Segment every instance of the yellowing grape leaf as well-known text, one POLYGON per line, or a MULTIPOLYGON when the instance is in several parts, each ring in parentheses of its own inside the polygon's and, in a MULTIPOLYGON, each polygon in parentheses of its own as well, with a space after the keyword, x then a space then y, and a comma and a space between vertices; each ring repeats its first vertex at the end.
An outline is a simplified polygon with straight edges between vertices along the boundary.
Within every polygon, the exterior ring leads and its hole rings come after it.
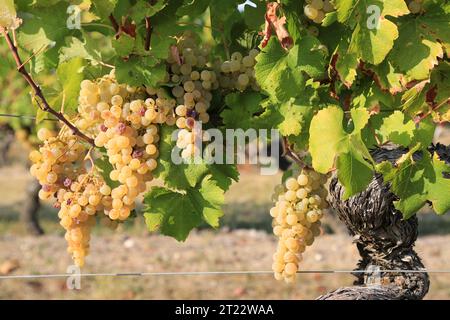
POLYGON ((380 134, 383 139, 383 142, 391 141, 395 143, 406 147, 410 145, 413 138, 416 127, 414 122, 410 118, 409 120, 405 119, 405 115, 400 111, 396 111, 391 115, 383 119, 383 123, 379 131, 380 134))
POLYGON ((335 3, 337 10, 337 17, 339 22, 344 23, 354 28, 350 43, 349 51, 357 54, 364 61, 376 65, 382 62, 393 46, 395 40, 398 36, 398 30, 396 25, 386 17, 397 17, 410 13, 404 0, 336 0, 335 3))
POLYGON ((352 122, 343 127, 344 113, 338 106, 331 106, 321 110, 313 117, 310 127, 310 137, 309 141, 310 151, 312 158, 312 164, 315 170, 322 173, 327 173, 336 165, 338 172, 339 181, 344 185, 345 189, 344 198, 347 198, 363 190, 371 180, 372 176, 372 166, 373 160, 361 137, 361 131, 366 125, 369 118, 369 114, 365 108, 351 109, 352 122), (353 130, 348 134, 352 126, 353 130))

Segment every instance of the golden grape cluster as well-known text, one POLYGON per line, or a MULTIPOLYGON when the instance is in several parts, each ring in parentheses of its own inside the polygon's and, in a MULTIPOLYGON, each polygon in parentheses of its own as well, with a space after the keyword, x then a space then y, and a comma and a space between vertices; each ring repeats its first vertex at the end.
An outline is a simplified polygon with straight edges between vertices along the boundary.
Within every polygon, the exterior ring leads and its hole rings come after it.
POLYGON ((48 129, 42 128, 37 132, 37 136, 44 143, 38 150, 33 150, 29 156, 33 164, 30 169, 31 174, 37 178, 42 187, 39 193, 39 198, 45 200, 56 197, 55 207, 59 208, 60 223, 66 231, 65 237, 69 246, 68 250, 72 255, 76 264, 80 266, 84 265, 84 259, 89 249, 89 230, 95 223, 94 215, 102 208, 106 208, 107 204, 98 189, 107 187, 102 178, 92 172, 88 172, 84 162, 86 154, 86 147, 64 127, 57 135, 48 129))
POLYGON ((304 7, 304 13, 306 17, 315 23, 320 24, 321 24, 326 14, 335 10, 334 6, 333 5, 330 1, 331 0, 306 0, 306 4, 304 7))
POLYGON ((315 239, 321 232, 320 226, 324 208, 325 210, 328 206, 326 201, 327 191, 324 187, 327 177, 309 169, 303 169, 298 176, 287 179, 284 185, 277 186, 274 195, 275 206, 270 210, 270 214, 273 218, 273 231, 278 239, 277 249, 273 257, 273 263, 272 267, 277 280, 284 279, 287 283, 291 283, 295 281, 299 264, 302 259, 302 254, 307 246, 311 246, 315 239))
POLYGON ((180 56, 169 55, 167 62, 170 66, 170 75, 171 83, 174 85, 171 91, 176 100, 177 105, 175 109, 176 120, 175 123, 180 130, 178 134, 177 145, 182 151, 181 156, 184 158, 190 158, 196 153, 195 136, 193 129, 196 121, 201 121, 202 125, 208 123, 210 119, 208 112, 213 97, 211 91, 219 88, 218 75, 210 67, 210 50, 206 47, 199 47, 194 39, 187 33, 185 38, 177 43, 177 50, 180 56))
POLYGON ((220 69, 216 67, 221 73, 219 77, 219 83, 222 88, 235 89, 239 91, 243 91, 250 87, 255 91, 261 90, 256 82, 255 75, 254 66, 256 62, 255 59, 259 52, 257 49, 250 50, 248 55, 244 56, 239 52, 235 52, 231 54, 231 59, 223 62, 220 66, 220 69))
POLYGON ((30 159, 33 163, 30 170, 42 186, 38 196, 44 200, 56 198, 55 207, 59 208, 60 223, 65 229, 69 252, 77 266, 83 266, 85 257, 89 251, 90 230, 98 217, 105 226, 113 228, 130 217, 135 207, 135 199, 146 190, 146 183, 153 180, 153 172, 157 166, 159 134, 161 124, 180 128, 176 145, 182 149, 181 157, 190 158, 196 153, 196 135, 203 141, 207 140, 206 132, 193 132, 195 122, 209 123, 209 112, 214 90, 244 90, 248 88, 259 89, 256 84, 253 68, 258 50, 253 50, 246 56, 236 52, 232 54, 230 61, 213 63, 210 58, 210 48, 199 46, 190 32, 186 32, 170 50, 167 62, 166 84, 159 87, 135 87, 117 82, 114 69, 108 74, 98 79, 82 81, 80 87, 78 113, 69 120, 82 132, 94 140, 95 147, 100 148, 112 167, 107 178, 95 166, 96 149, 82 141, 65 126, 57 134, 45 128, 38 130, 38 137, 43 143, 39 149, 30 152, 30 159))
POLYGON ((208 123, 210 119, 208 112, 213 96, 211 91, 219 89, 243 91, 250 87, 254 90, 260 90, 256 83, 254 71, 255 59, 259 52, 255 49, 250 50, 249 54, 244 56, 239 52, 231 53, 231 60, 223 62, 217 61, 213 63, 210 58, 210 48, 199 46, 188 31, 182 40, 178 42, 177 47, 178 56, 170 55, 166 62, 170 65, 170 80, 173 87, 171 91, 176 100, 175 114, 176 118, 175 123, 180 130, 177 137, 177 146, 182 150, 181 155, 183 159, 188 159, 198 154, 199 144, 208 139, 207 134, 201 130, 197 133, 194 129, 195 121, 200 121, 202 125, 208 123))

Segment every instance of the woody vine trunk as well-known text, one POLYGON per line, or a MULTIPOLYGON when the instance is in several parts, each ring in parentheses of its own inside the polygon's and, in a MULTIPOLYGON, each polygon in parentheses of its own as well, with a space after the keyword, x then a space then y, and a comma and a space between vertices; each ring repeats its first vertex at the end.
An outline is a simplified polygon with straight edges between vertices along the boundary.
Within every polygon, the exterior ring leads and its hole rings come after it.
MULTIPOLYGON (((395 209, 394 204, 396 197, 390 190, 390 186, 383 181, 382 175, 376 174, 366 190, 346 200, 342 200, 344 189, 335 176, 330 183, 330 204, 340 220, 344 222, 349 232, 353 237, 361 258, 357 266, 357 270, 408 270, 412 272, 395 272, 355 273, 356 279, 353 286, 340 288, 319 297, 318 300, 376 300, 393 299, 397 300, 410 299, 421 299, 427 294, 430 284, 428 275, 420 258, 414 249, 414 245, 418 235, 418 219, 415 215, 405 221, 401 212, 395 209)), ((408 150, 401 148, 393 148, 385 147, 371 151, 375 161, 379 162, 387 160, 393 163, 408 150)), ((430 147, 429 152, 437 152, 441 159, 450 164, 450 147, 437 144, 430 147)), ((422 154, 418 153, 413 156, 419 158, 422 154)))

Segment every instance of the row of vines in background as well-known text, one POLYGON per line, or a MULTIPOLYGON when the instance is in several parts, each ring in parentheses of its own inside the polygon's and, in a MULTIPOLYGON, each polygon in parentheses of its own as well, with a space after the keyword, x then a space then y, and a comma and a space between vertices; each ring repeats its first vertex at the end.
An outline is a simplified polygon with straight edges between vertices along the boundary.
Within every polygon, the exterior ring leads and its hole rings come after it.
POLYGON ((182 158, 191 159, 197 154, 195 139, 199 137, 204 146, 210 138, 206 131, 194 132, 195 122, 202 121, 205 129, 278 129, 283 138, 285 151, 295 162, 291 171, 287 172, 274 197, 274 231, 280 240, 273 267, 277 278, 292 281, 305 246, 310 245, 319 233, 320 219, 326 206, 323 186, 329 173, 334 172, 345 189, 344 199, 363 191, 377 170, 398 198, 395 205, 407 219, 428 202, 439 215, 450 209, 450 181, 445 177, 450 168, 438 155, 428 153, 436 125, 450 121, 449 91, 450 7, 449 1, 429 0, 418 1, 392 0, 282 0, 277 2, 255 1, 184 0, 122 1, 111 0, 47 1, 3 0, 1 25, 11 51, 25 57, 25 68, 18 66, 30 85, 36 84, 26 76, 42 81, 42 92, 34 90, 33 99, 39 138, 44 144, 31 154, 31 172, 42 184, 41 199, 55 198, 71 255, 79 266, 89 251, 90 228, 99 220, 112 227, 136 216, 135 201, 139 194, 145 193, 143 214, 149 229, 184 241, 192 229, 204 223, 218 228, 225 191, 239 176, 235 165, 204 162, 175 164, 170 156, 174 147, 181 149, 182 158), (394 163, 373 161, 370 149, 388 144, 402 145, 408 152, 394 163), (42 120, 49 116, 48 110, 65 123, 59 132, 52 131, 42 120), (156 178, 163 179, 164 186, 147 189, 146 184, 156 178), (175 129, 180 129, 175 140, 171 139, 175 129))

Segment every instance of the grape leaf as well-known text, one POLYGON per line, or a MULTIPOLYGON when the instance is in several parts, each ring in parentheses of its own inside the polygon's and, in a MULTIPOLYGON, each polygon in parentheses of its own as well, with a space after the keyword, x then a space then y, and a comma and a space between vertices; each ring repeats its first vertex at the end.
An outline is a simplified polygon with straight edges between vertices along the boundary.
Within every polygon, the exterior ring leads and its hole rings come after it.
POLYGON ((299 135, 302 131, 305 120, 305 116, 309 118, 313 110, 312 106, 302 105, 294 99, 290 99, 290 100, 280 105, 278 111, 282 119, 278 125, 281 135, 285 136, 294 135, 299 135))
POLYGON ((184 241, 192 229, 200 225, 204 221, 214 228, 219 227, 219 219, 223 214, 221 207, 224 202, 224 191, 219 187, 215 181, 210 179, 210 176, 206 176, 196 188, 189 188, 183 193, 160 187, 153 187, 151 191, 146 194, 144 200, 145 205, 144 216, 148 227, 150 231, 160 230, 162 234, 171 236, 180 241, 184 241))
POLYGON ((105 181, 107 185, 113 189, 117 187, 121 184, 117 181, 115 181, 111 180, 110 175, 111 171, 114 169, 108 159, 107 153, 105 148, 100 148, 96 151, 100 154, 99 155, 94 161, 94 164, 96 168, 97 172, 99 172, 105 181))
POLYGON ((31 71, 36 74, 57 68, 59 60, 59 51, 61 47, 65 45, 65 39, 71 37, 78 32, 78 30, 68 29, 68 17, 66 11, 70 4, 63 2, 59 2, 49 7, 39 7, 33 8, 31 12, 19 12, 20 16, 24 21, 18 33, 18 40, 21 49, 25 49, 26 53, 35 53, 31 60, 31 71))
POLYGON ((344 198, 347 198, 365 188, 372 178, 372 165, 366 161, 374 162, 361 137, 361 131, 366 125, 370 116, 365 108, 351 109, 352 123, 353 129, 350 134, 346 132, 351 129, 350 122, 347 127, 343 128, 343 121, 344 113, 338 106, 332 106, 321 110, 313 117, 310 127, 310 137, 309 141, 310 151, 312 158, 312 164, 315 170, 322 173, 326 173, 332 169, 336 160, 336 167, 338 170, 339 181, 344 185, 345 189, 344 198))
MULTIPOLYGON (((70 115, 75 113, 77 109, 78 105, 78 98, 80 87, 81 82, 84 78, 83 70, 84 66, 84 62, 82 58, 74 58, 70 60, 60 64, 57 69, 57 73, 58 79, 62 86, 62 90, 58 99, 61 99, 61 104, 64 99, 64 112, 70 115)), ((54 105, 58 104, 55 100, 54 105)))
POLYGON ((344 84, 347 88, 350 88, 356 78, 357 73, 356 69, 358 66, 358 58, 356 52, 348 52, 348 44, 343 39, 339 44, 335 51, 334 55, 336 56, 336 62, 334 66, 330 63, 330 73, 331 71, 331 67, 335 69, 340 79, 344 84))
POLYGON ((326 60, 328 53, 325 46, 323 46, 317 38, 310 36, 306 36, 301 38, 295 46, 290 49, 288 57, 288 65, 292 70, 303 71, 311 77, 316 78, 322 77, 325 71, 326 60))
POLYGON ((126 62, 120 58, 116 60, 116 77, 119 83, 127 83, 133 86, 142 86, 142 85, 154 87, 159 83, 164 81, 167 72, 165 64, 161 63, 157 64, 158 60, 148 57, 131 56, 126 62))
POLYGON ((163 9, 167 6, 167 1, 165 0, 160 0, 155 3, 156 4, 152 4, 148 1, 140 0, 138 0, 136 4, 131 8, 129 13, 132 18, 135 22, 138 22, 142 20, 146 17, 151 17, 163 9))
POLYGON ((265 17, 266 10, 266 6, 262 3, 260 2, 255 4, 258 6, 254 7, 253 5, 245 4, 244 9, 244 14, 243 12, 245 22, 248 27, 253 30, 260 31, 261 27, 265 22, 264 15, 265 17))
POLYGON ((158 160, 158 167, 154 172, 155 176, 164 180, 168 187, 179 189, 188 189, 195 186, 205 175, 208 169, 206 163, 198 164, 188 164, 184 163, 178 164, 173 163, 172 158, 172 152, 174 149, 176 141, 172 141, 173 132, 177 130, 172 127, 162 126, 160 134, 161 139, 159 147, 160 153, 158 160))
POLYGON ((431 70, 434 66, 438 64, 438 58, 442 58, 444 53, 441 44, 435 40, 435 38, 425 32, 423 28, 421 28, 421 20, 409 20, 400 25, 400 35, 392 52, 390 59, 401 71, 405 72, 410 80, 422 80, 428 78, 431 70))
POLYGON ((237 169, 236 165, 228 164, 214 164, 208 166, 208 173, 211 174, 212 178, 222 190, 227 191, 231 185, 233 181, 238 182, 239 180, 239 172, 237 169))
POLYGON ((99 51, 95 50, 88 50, 88 46, 87 43, 82 41, 75 37, 70 37, 70 39, 67 44, 67 45, 61 48, 59 58, 59 63, 62 63, 76 57, 80 57, 87 60, 91 61, 91 63, 95 65, 99 61, 101 61, 101 55, 99 51))
POLYGON ((92 2, 93 11, 96 15, 102 19, 104 19, 108 17, 114 10, 116 6, 119 1, 117 0, 91 0, 92 2))
POLYGON ((410 145, 414 135, 415 129, 416 131, 415 123, 410 119, 406 121, 405 116, 401 111, 395 111, 393 114, 385 118, 379 132, 384 142, 391 141, 395 143, 406 147, 410 145))
POLYGON ((232 93, 228 94, 225 98, 225 103, 228 107, 220 113, 223 120, 224 125, 228 128, 233 129, 241 128, 244 130, 255 127, 253 115, 256 113, 261 111, 262 109, 260 105, 262 97, 259 93, 253 92, 238 94, 240 93, 232 93))
POLYGON ((127 34, 122 34, 119 38, 112 41, 112 45, 116 52, 118 56, 123 57, 127 57, 132 53, 135 46, 135 38, 132 37, 127 34))
POLYGON ((448 197, 450 190, 450 179, 444 177, 444 173, 450 172, 450 167, 440 160, 436 153, 432 158, 427 151, 422 152, 422 156, 420 160, 414 161, 412 155, 417 149, 417 147, 412 149, 401 158, 403 159, 397 166, 393 166, 390 162, 385 161, 377 165, 377 170, 382 173, 386 182, 390 182, 392 192, 398 196, 399 200, 395 202, 395 207, 402 212, 405 219, 409 218, 417 212, 427 201, 431 202, 435 212, 439 214, 443 214, 450 210, 450 197, 448 197))
MULTIPOLYGON (((360 152, 351 144, 349 144, 349 151, 338 156, 336 166, 338 169, 338 179, 345 188, 344 189, 343 199, 347 199, 353 195, 364 190, 373 178, 373 167, 365 160, 360 152)), ((355 136, 351 136, 350 141, 356 138, 355 136)))
POLYGON ((381 89, 385 91, 389 91, 393 95, 394 95, 405 90, 406 84, 406 78, 403 73, 399 72, 395 68, 390 61, 384 60, 382 63, 376 66, 371 65, 369 68, 375 73, 375 77, 376 83, 381 89))
POLYGON ((288 53, 283 50, 278 41, 278 40, 273 37, 269 40, 268 44, 256 58, 255 73, 256 80, 261 87, 261 89, 274 99, 278 101, 286 101, 292 97, 298 96, 301 92, 302 87, 301 84, 304 80, 301 75, 296 72, 289 65, 288 53))
POLYGON ((337 16, 339 22, 346 23, 352 27, 356 25, 353 31, 349 47, 349 51, 355 53, 365 61, 376 65, 382 62, 394 45, 394 41, 398 36, 398 30, 396 24, 386 18, 387 16, 398 17, 409 13, 407 6, 403 0, 336 0, 337 16))

